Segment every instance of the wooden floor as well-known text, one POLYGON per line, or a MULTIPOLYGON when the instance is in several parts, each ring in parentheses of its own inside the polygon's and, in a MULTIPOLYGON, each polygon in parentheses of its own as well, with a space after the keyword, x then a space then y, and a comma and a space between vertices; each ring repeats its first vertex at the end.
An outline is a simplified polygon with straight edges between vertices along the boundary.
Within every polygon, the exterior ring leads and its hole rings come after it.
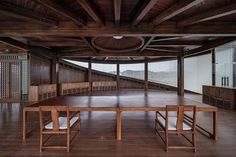
MULTIPOLYGON (((219 137, 218 142, 210 139, 199 133, 197 133, 197 153, 187 150, 170 150, 167 154, 164 150, 164 145, 160 138, 154 133, 154 113, 150 112, 132 112, 123 114, 123 120, 122 141, 117 141, 115 132, 116 126, 116 114, 112 112, 82 112, 81 116, 82 120, 82 125, 81 132, 74 139, 72 143, 71 152, 67 154, 65 151, 51 150, 47 150, 42 153, 39 152, 39 131, 37 128, 26 140, 26 142, 22 142, 22 110, 24 106, 29 104, 8 103, 10 104, 0 104, 0 156, 79 156, 83 157, 90 156, 96 157, 101 156, 131 156, 135 157, 140 156, 144 157, 165 156, 189 156, 230 157, 234 157, 236 153, 235 145, 236 147, 236 112, 219 109, 219 137)), ((198 118, 198 122, 201 121, 201 125, 211 130, 211 122, 206 120, 211 116, 207 113, 199 113, 198 118)), ((143 95, 145 93, 141 90, 122 90, 118 95, 125 96, 143 95)), ((201 100, 201 95, 187 94, 185 96, 186 100, 200 102, 201 100)), ((173 136, 170 141, 172 144, 183 143, 186 141, 182 137, 173 136)), ((163 95, 176 95, 176 93, 167 93, 158 91, 149 91, 147 95, 157 96, 161 94, 163 95)), ((38 125, 38 117, 35 113, 30 115, 31 118, 30 125, 38 125)), ((65 142, 61 136, 50 138, 51 142, 65 142)), ((116 92, 97 92, 92 95, 116 95, 116 92)))

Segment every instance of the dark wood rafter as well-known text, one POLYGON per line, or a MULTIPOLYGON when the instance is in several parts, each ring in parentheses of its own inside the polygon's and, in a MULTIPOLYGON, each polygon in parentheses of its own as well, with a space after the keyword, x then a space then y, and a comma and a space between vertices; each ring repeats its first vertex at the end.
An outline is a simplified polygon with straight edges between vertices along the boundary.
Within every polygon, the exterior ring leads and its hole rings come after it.
POLYGON ((202 41, 190 40, 187 40, 183 41, 160 41, 156 42, 158 41, 154 41, 148 46, 151 47, 158 47, 171 46, 175 47, 182 46, 180 47, 189 46, 200 46, 204 44, 204 42, 202 41))
POLYGON ((177 36, 193 36, 191 37, 200 36, 210 37, 215 36, 236 36, 236 26, 234 22, 230 23, 226 22, 219 22, 199 24, 193 25, 184 29, 176 27, 173 22, 167 22, 164 24, 160 25, 153 29, 153 25, 139 25, 139 27, 132 28, 128 25, 123 25, 119 27, 111 26, 106 26, 105 28, 95 27, 88 27, 84 28, 84 27, 80 28, 80 29, 73 27, 73 24, 69 24, 67 23, 60 25, 56 28, 50 28, 40 27, 37 25, 29 25, 28 23, 14 22, 9 25, 8 23, 0 23, 0 36, 16 36, 14 37, 21 36, 19 37, 26 36, 62 36, 66 37, 91 36, 112 36, 116 35, 133 36, 172 36, 170 37, 177 36))
POLYGON ((159 0, 152 0, 148 1, 145 1, 146 3, 145 2, 143 6, 142 6, 134 17, 132 21, 132 25, 134 26, 140 23, 141 21, 144 17, 153 7, 157 2, 159 0))
POLYGON ((84 26, 86 25, 85 21, 73 13, 67 10, 61 6, 50 0, 36 0, 36 2, 53 11, 58 14, 63 16, 71 20, 76 23, 76 24, 80 26, 84 26))
POLYGON ((84 41, 88 46, 90 48, 94 55, 97 55, 97 50, 92 46, 91 41, 87 40, 89 39, 85 37, 82 37, 82 38, 84 41))
MULTIPOLYGON (((179 53, 177 52, 170 52, 156 51, 144 50, 141 55, 139 51, 124 52, 122 53, 113 53, 102 51, 97 52, 96 56, 110 57, 115 56, 130 56, 128 57, 137 56, 170 56, 175 57, 179 55, 179 53)), ((88 51, 81 51, 70 53, 58 53, 58 57, 79 57, 94 56, 93 52, 90 50, 88 51)))
MULTIPOLYGON (((144 61, 144 59, 140 59, 138 60, 131 60, 133 61, 127 60, 109 60, 105 61, 101 60, 91 60, 93 64, 94 63, 110 64, 128 64, 143 63, 144 61)), ((157 58, 148 58, 148 60, 146 61, 151 62, 165 61, 169 61, 175 59, 176 59, 176 57, 161 57, 157 58)), ((72 59, 76 61, 85 62, 89 62, 89 60, 88 59, 76 58, 65 58, 68 59, 72 59)))
POLYGON ((181 52, 180 49, 174 48, 169 48, 155 47, 148 47, 150 46, 146 47, 146 50, 158 51, 169 52, 181 52))
POLYGON ((236 13, 236 3, 232 4, 231 4, 224 6, 220 7, 220 8, 209 10, 205 12, 203 12, 194 16, 192 16, 186 19, 179 22, 178 21, 178 26, 187 26, 198 23, 211 20, 222 17, 234 14, 236 13))
POLYGON ((162 12, 162 13, 158 15, 153 19, 153 23, 156 25, 158 25, 165 21, 166 21, 179 14, 195 6, 196 5, 197 5, 203 1, 204 0, 180 0, 182 1, 178 1, 171 6, 167 9, 162 12))
POLYGON ((220 39, 216 39, 212 41, 210 41, 206 44, 198 48, 192 50, 186 51, 185 50, 184 55, 185 57, 199 54, 212 49, 219 46, 226 44, 235 40, 236 38, 218 38, 220 39))
POLYGON ((30 22, 34 22, 40 24, 51 26, 56 26, 58 25, 58 21, 57 20, 45 15, 42 15, 33 11, 8 3, 0 1, 0 13, 4 15, 9 15, 17 19, 18 19, 30 22))
POLYGON ((156 38, 153 36, 149 38, 140 50, 139 49, 140 54, 143 53, 143 52, 152 41, 153 40, 156 38))
POLYGON ((4 44, 12 46, 20 49, 24 51, 27 51, 27 45, 23 43, 8 37, 0 37, 0 42, 4 43, 4 44))
POLYGON ((114 14, 115 24, 116 26, 120 26, 121 16, 121 0, 114 0, 114 14))
POLYGON ((95 21, 100 25, 102 26, 106 25, 104 23, 104 20, 97 10, 95 8, 92 3, 91 5, 88 0, 77 0, 77 1, 83 8, 94 20, 95 21))

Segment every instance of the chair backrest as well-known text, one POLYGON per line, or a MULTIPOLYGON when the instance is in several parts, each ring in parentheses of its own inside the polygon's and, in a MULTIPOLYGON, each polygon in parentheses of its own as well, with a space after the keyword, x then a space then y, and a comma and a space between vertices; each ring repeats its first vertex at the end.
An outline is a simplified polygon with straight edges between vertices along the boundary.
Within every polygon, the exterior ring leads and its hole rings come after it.
POLYGON ((52 130, 57 131, 59 130, 59 120, 58 120, 60 113, 66 113, 67 121, 67 125, 69 125, 69 110, 68 106, 40 106, 39 109, 40 125, 40 129, 42 130, 44 129, 46 117, 48 117, 48 114, 45 113, 49 113, 50 114, 49 119, 48 121, 48 118, 46 123, 52 122, 52 130))
POLYGON ((192 124, 191 129, 194 130, 195 130, 196 122, 196 106, 192 105, 167 105, 166 108, 166 125, 164 126, 167 126, 166 128, 168 131, 168 117, 169 112, 177 112, 177 116, 176 129, 177 132, 180 132, 184 130, 183 127, 183 123, 186 115, 185 112, 187 112, 191 114, 192 116, 192 124))

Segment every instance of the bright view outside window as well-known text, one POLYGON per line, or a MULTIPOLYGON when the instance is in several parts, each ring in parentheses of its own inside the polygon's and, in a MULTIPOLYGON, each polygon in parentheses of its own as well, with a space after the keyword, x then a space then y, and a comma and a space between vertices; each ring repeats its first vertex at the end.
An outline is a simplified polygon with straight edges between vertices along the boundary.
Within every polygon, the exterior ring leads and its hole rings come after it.
POLYGON ((114 74, 116 75, 116 67, 117 69, 116 64, 104 64, 92 63, 92 69, 95 70, 104 72, 114 74))
POLYGON ((88 63, 87 62, 83 62, 75 61, 64 59, 64 60, 69 62, 83 67, 88 68, 88 63))
POLYGON ((125 76, 133 78, 135 78, 144 80, 144 63, 140 63, 142 64, 120 64, 120 74, 121 76, 125 76))
POLYGON ((153 82, 160 83, 168 85, 177 86, 177 61, 175 60, 171 60, 173 61, 167 61, 151 63, 148 64, 148 77, 149 81, 153 82))

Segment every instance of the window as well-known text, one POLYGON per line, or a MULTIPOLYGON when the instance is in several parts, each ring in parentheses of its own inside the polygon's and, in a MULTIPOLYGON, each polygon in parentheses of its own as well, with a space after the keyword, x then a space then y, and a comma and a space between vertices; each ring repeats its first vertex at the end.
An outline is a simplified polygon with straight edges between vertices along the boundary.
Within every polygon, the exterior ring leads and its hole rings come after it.
POLYGON ((88 63, 87 62, 83 62, 75 61, 64 59, 65 61, 78 65, 83 67, 88 68, 88 63))
POLYGON ((175 60, 171 60, 173 61, 166 61, 151 63, 148 64, 148 77, 149 81, 159 83, 173 86, 177 86, 177 61, 175 60))
POLYGON ((92 69, 95 70, 104 72, 114 74, 116 75, 116 69, 117 67, 116 66, 118 65, 114 64, 104 64, 92 63, 92 69))
POLYGON ((125 76, 133 78, 135 78, 139 79, 144 80, 144 63, 140 63, 142 64, 120 64, 120 74, 121 76, 125 76))
POLYGON ((215 63, 216 73, 216 85, 219 86, 227 86, 231 87, 235 86, 234 75, 236 72, 234 72, 236 64, 235 63, 235 49, 233 48, 217 48, 216 50, 215 48, 216 65, 215 63))
POLYGON ((184 59, 184 88, 190 91, 191 91, 202 94, 202 85, 211 85, 212 83, 212 69, 211 54, 206 54, 208 55, 204 55, 187 58, 184 59))

